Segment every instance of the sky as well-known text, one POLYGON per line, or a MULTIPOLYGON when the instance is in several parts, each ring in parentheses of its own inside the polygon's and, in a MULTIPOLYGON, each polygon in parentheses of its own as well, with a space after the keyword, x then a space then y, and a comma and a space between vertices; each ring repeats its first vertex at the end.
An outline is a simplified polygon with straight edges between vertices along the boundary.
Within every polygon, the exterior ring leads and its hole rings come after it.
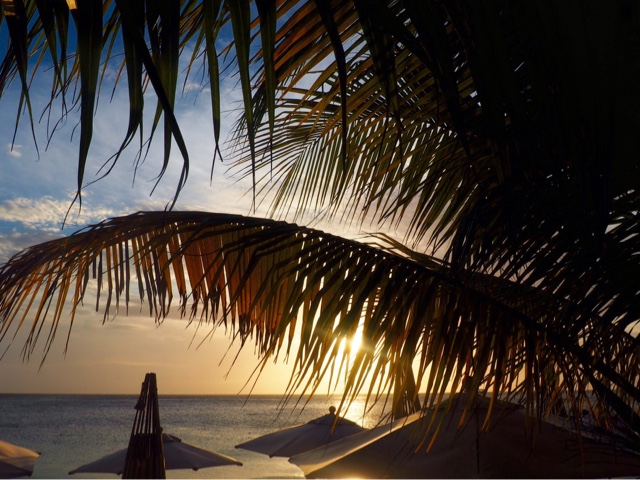
MULTIPOLYGON (((291 364, 269 365, 254 385, 251 374, 259 362, 249 346, 235 360, 237 349, 220 330, 208 339, 206 326, 198 331, 179 318, 167 318, 160 327, 147 315, 120 315, 102 325, 102 312, 95 312, 90 305, 81 309, 70 335, 69 347, 65 350, 66 330, 60 331, 45 361, 41 363, 43 343, 26 362, 21 353, 26 329, 21 330, 13 341, 0 343, 0 393, 138 394, 146 372, 157 373, 159 393, 164 394, 279 394, 284 391, 291 372, 291 364)), ((84 225, 142 210, 161 210, 172 199, 180 172, 181 161, 176 147, 169 170, 154 190, 161 163, 161 137, 155 142, 145 163, 138 170, 132 184, 136 149, 129 149, 109 176, 83 189, 82 210, 72 209, 64 228, 62 224, 75 192, 79 133, 73 116, 55 133, 48 144, 46 117, 35 125, 36 149, 28 119, 23 115, 14 141, 13 132, 17 109, 18 93, 17 84, 0 100, 0 173, 0 264, 22 248, 71 233, 84 225)), ((224 163, 217 162, 212 181, 210 171, 214 150, 210 104, 206 86, 189 84, 178 103, 177 114, 191 157, 190 174, 175 210, 197 210, 263 216, 264 210, 251 211, 251 184, 231 178, 226 169, 232 158, 226 157, 224 163)), ((110 97, 114 71, 106 77, 94 124, 94 134, 85 179, 91 182, 104 161, 112 155, 123 140, 128 121, 128 102, 125 83, 110 97)), ((224 81, 222 97, 226 103, 222 138, 227 136, 241 97, 236 78, 231 76, 224 81)), ((39 118, 49 97, 51 72, 42 70, 35 78, 31 92, 35 119, 39 118)), ((155 98, 148 93, 145 104, 155 106, 155 98)))

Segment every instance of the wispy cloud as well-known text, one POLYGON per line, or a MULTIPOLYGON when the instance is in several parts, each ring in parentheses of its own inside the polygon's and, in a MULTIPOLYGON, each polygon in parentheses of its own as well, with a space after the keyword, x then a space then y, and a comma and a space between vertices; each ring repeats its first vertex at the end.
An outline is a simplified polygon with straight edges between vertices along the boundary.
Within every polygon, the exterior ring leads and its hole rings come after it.
POLYGON ((58 238, 62 236, 59 230, 55 233, 51 231, 32 230, 28 232, 21 232, 14 230, 10 230, 5 226, 0 226, 0 264, 5 262, 13 255, 29 246, 58 238))
MULTIPOLYGON (((60 230, 61 224, 71 204, 71 200, 67 198, 63 199, 56 199, 50 196, 44 196, 36 198, 21 197, 8 199, 0 204, 0 221, 17 223, 28 228, 35 228, 50 232, 60 230)), ((99 221, 114 213, 110 208, 94 208, 82 210, 74 217, 75 221, 83 225, 99 221)))

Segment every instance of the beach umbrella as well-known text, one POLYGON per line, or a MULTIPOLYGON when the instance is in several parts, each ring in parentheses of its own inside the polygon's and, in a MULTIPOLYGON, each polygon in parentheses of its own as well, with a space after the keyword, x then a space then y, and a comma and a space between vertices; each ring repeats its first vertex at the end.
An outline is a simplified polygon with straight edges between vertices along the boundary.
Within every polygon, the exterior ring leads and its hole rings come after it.
POLYGON ((457 396, 442 404, 433 415, 415 414, 387 425, 337 441, 328 446, 294 456, 288 460, 299 467, 307 478, 540 478, 602 478, 640 475, 640 454, 624 448, 610 436, 606 437, 583 431, 579 434, 568 425, 566 420, 555 418, 540 422, 526 417, 522 407, 497 400, 488 425, 484 428, 489 399, 477 398, 462 419, 466 400, 457 396), (439 431, 434 440, 433 434, 439 426, 439 431))
MULTIPOLYGON (((231 457, 198 447, 184 442, 179 437, 162 433, 165 470, 184 469, 198 470, 202 468, 231 465, 242 466, 242 463, 231 457)), ((69 474, 92 473, 109 473, 121 475, 124 470, 127 447, 94 461, 81 466, 69 472, 69 474)))
POLYGON ((367 430, 354 422, 342 417, 337 417, 335 413, 335 407, 330 407, 329 413, 302 425, 287 428, 261 436, 252 440, 236 445, 236 447, 253 451, 275 457, 290 457, 299 453, 321 446, 326 445, 337 440, 367 430))
POLYGON ((124 464, 124 469, 122 473, 123 478, 166 478, 166 469, 163 449, 162 430, 160 423, 156 377, 155 373, 147 373, 144 380, 139 398, 135 406, 136 412, 124 464))
POLYGON ((38 452, 0 440, 0 478, 15 478, 28 476, 32 475, 36 459, 41 456, 38 452))
POLYGON ((124 478, 166 478, 166 469, 190 469, 197 470, 201 468, 225 465, 243 465, 235 459, 182 442, 180 438, 163 433, 160 423, 156 377, 155 373, 147 373, 144 380, 139 398, 135 406, 136 413, 128 447, 72 470, 68 474, 85 473, 112 473, 120 475, 124 478))

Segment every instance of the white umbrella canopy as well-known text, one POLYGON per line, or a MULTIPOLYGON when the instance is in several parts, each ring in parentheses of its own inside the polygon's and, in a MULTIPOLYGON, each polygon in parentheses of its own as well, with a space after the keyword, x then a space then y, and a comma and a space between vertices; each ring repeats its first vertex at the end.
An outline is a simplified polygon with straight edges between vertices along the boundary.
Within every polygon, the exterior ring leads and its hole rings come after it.
POLYGON ((15 478, 28 476, 32 475, 36 459, 41 456, 38 452, 0 440, 0 478, 15 478))
POLYGON ((300 467, 307 478, 596 478, 640 476, 640 455, 584 433, 580 435, 564 426, 547 421, 540 423, 526 419, 523 408, 513 404, 495 405, 488 430, 482 430, 489 403, 487 399, 480 398, 467 414, 468 421, 459 429, 465 402, 452 400, 448 411, 445 404, 436 412, 433 424, 429 423, 432 416, 413 415, 381 427, 337 441, 328 446, 293 456, 289 461, 300 467), (426 445, 431 439, 439 420, 442 420, 440 430, 429 450, 426 445))
POLYGON ((342 438, 356 434, 367 430, 356 423, 342 417, 335 417, 335 407, 330 407, 330 413, 302 425, 287 428, 267 434, 249 441, 236 445, 236 447, 253 451, 275 457, 287 457, 328 444, 342 438))
MULTIPOLYGON (((162 438, 166 470, 187 469, 198 470, 202 468, 231 465, 242 466, 242 463, 231 457, 191 445, 172 435, 163 433, 162 438)), ((127 448, 125 448, 81 466, 69 472, 69 474, 90 473, 109 473, 121 475, 124 470, 127 448)))

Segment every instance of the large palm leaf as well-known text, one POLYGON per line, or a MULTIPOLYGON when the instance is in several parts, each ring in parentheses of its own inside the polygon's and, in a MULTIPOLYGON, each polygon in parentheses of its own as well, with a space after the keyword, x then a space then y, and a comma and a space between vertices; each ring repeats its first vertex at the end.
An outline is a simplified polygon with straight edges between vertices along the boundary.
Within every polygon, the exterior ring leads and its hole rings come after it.
MULTIPOLYGON (((369 37, 365 34, 348 45, 353 58, 347 73, 348 120, 340 120, 340 80, 336 61, 307 92, 284 91, 279 131, 259 133, 257 144, 264 179, 276 172, 274 212, 301 214, 309 208, 344 207, 347 216, 370 217, 393 226, 405 221, 408 238, 416 244, 426 237, 435 247, 448 243, 447 257, 453 265, 493 273, 533 285, 543 284, 563 297, 576 297, 608 321, 619 322, 624 310, 625 326, 637 320, 637 293, 624 279, 640 276, 637 244, 628 236, 637 223, 639 162, 631 152, 637 141, 638 115, 623 107, 616 111, 611 105, 638 100, 628 87, 628 64, 620 65, 606 53, 617 49, 621 58, 629 54, 638 41, 637 35, 620 32, 637 24, 637 16, 623 17, 627 12, 587 3, 577 19, 567 5, 518 7, 500 2, 436 5, 426 2, 424 11, 447 24, 446 30, 419 23, 426 20, 417 12, 407 24, 416 30, 403 48, 395 42, 387 80, 396 79, 393 97, 386 91, 369 37), (588 65, 595 65, 591 72, 602 85, 611 85, 598 98, 602 109, 585 109, 585 92, 575 86, 586 81, 583 74, 588 65), (436 55, 426 37, 439 35, 436 42, 449 53, 435 70, 424 54, 436 55), (339 156, 341 123, 348 123, 350 161, 345 166, 339 156), (580 56, 573 51, 575 41, 587 40, 597 26, 596 38, 580 56), (453 92, 442 79, 444 67, 456 75, 453 92), (625 76, 615 74, 616 69, 625 69, 625 76)), ((399 25, 388 25, 378 10, 385 8, 373 1, 370 9, 384 33, 395 32, 395 41, 405 40, 399 25)), ((389 6, 398 22, 412 11, 408 1, 389 6)), ((255 103, 262 106, 265 89, 258 89, 255 103)), ((346 33, 352 25, 351 17, 339 24, 346 33)), ((314 38, 299 41, 311 50, 314 38)), ((250 155, 240 162, 249 166, 250 155)))
POLYGON ((407 368, 417 367, 415 392, 426 390, 434 403, 447 391, 469 387, 526 398, 541 414, 553 410, 564 396, 578 412, 595 407, 587 391, 598 385, 597 399, 637 399, 635 359, 638 352, 631 337, 592 318, 569 336, 562 304, 546 293, 494 278, 456 272, 439 260, 414 254, 412 258, 296 225, 255 218, 196 212, 147 212, 110 220, 69 237, 34 246, 19 254, 0 269, 0 331, 4 339, 16 327, 31 328, 24 354, 30 356, 37 341, 44 341, 47 351, 56 336, 66 298, 72 300, 71 327, 76 310, 96 279, 97 297, 107 298, 101 307, 105 318, 131 306, 131 290, 137 284, 140 297, 145 299, 150 312, 159 322, 167 315, 173 300, 181 314, 198 323, 225 324, 242 343, 253 340, 263 361, 282 354, 296 356, 290 388, 313 392, 323 377, 333 370, 332 363, 356 332, 362 331, 362 348, 355 352, 347 351, 335 374, 346 377, 345 400, 364 390, 370 395, 405 387, 407 368), (300 342, 297 351, 291 351, 295 339, 300 342))

